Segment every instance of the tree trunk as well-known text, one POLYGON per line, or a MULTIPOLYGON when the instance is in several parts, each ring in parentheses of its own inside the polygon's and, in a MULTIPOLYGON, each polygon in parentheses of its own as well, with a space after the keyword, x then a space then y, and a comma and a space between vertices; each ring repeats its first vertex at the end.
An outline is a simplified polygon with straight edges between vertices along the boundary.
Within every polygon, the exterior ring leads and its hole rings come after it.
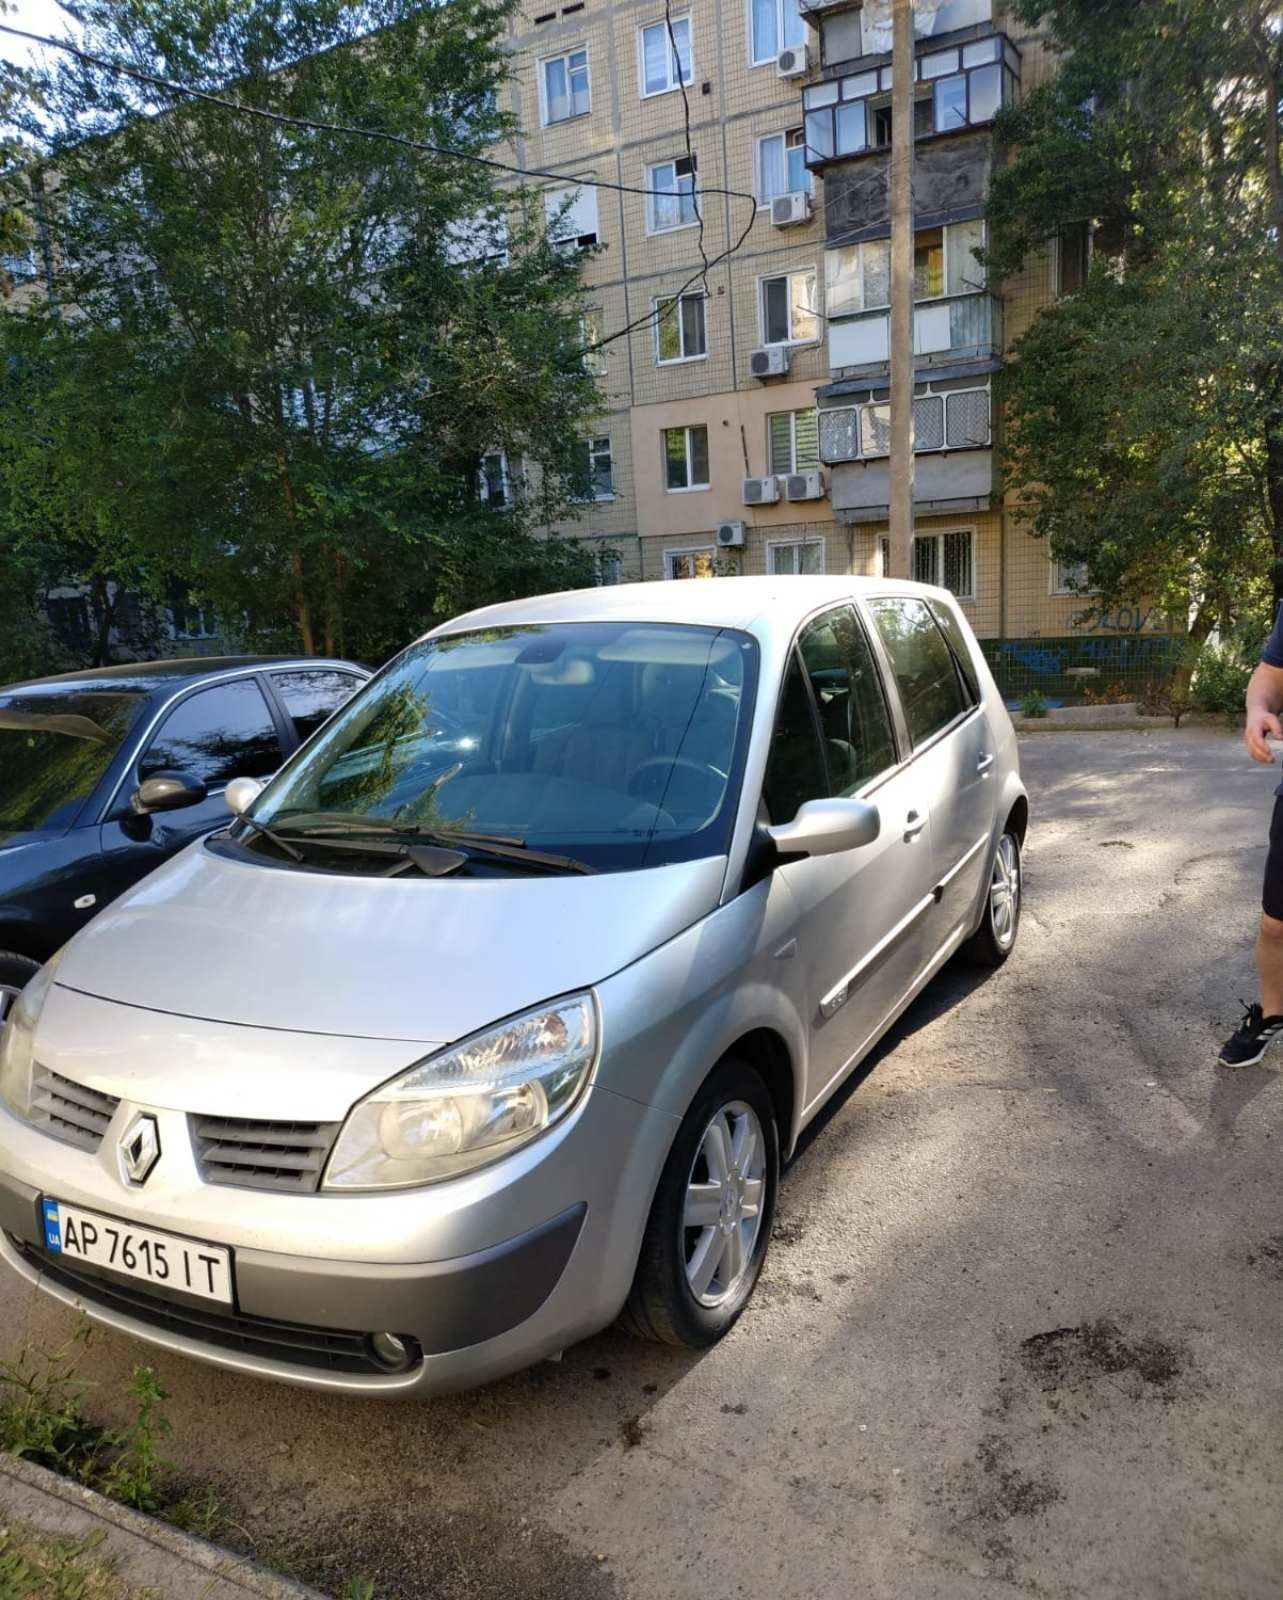
POLYGON ((100 667, 111 665, 110 635, 115 615, 115 603, 110 596, 108 579, 97 575, 93 580, 92 585, 96 614, 97 634, 94 650, 93 666, 100 667))
MULTIPOLYGON (((305 586, 302 554, 295 544, 291 551, 290 561, 294 587, 295 612, 302 653, 308 656, 315 655, 315 638, 310 605, 305 586)), ((286 516, 292 537, 296 535, 297 508, 287 461, 282 451, 278 457, 286 516)))

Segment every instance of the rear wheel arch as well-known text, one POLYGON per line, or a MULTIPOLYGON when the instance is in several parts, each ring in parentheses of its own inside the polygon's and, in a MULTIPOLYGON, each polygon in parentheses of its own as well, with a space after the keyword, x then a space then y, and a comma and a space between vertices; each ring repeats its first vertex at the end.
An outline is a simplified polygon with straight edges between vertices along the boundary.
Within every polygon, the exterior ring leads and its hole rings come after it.
POLYGON ((1009 810, 1002 832, 1011 831, 1015 836, 1019 844, 1023 847, 1027 831, 1029 816, 1029 806, 1027 796, 1020 794, 1009 810))

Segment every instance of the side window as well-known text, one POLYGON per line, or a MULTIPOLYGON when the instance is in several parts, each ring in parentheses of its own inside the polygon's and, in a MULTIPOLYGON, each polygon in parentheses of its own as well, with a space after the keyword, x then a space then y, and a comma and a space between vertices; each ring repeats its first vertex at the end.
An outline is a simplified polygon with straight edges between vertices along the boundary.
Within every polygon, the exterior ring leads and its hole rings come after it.
POLYGON ((956 659, 969 703, 978 704, 980 697, 974 660, 964 626, 951 608, 944 604, 933 602, 930 608, 935 619, 947 639, 956 659))
POLYGON ((800 636, 799 648, 818 708, 833 794, 848 796, 896 762, 896 747, 880 674, 864 631, 852 608, 843 607, 810 623, 800 636))
POLYGON ((360 680, 340 671, 299 669, 271 673, 271 681, 292 722, 299 741, 304 741, 360 688, 360 680))
POLYGON ((877 599, 870 603, 876 625, 891 661, 915 749, 968 708, 953 655, 925 602, 917 599, 877 599))
POLYGON ((770 820, 777 825, 791 821, 806 800, 829 797, 830 791, 809 691, 795 650, 791 655, 776 721, 764 784, 764 796, 770 820))
POLYGON ((264 696, 256 683, 247 679, 212 686, 188 697, 166 718, 139 761, 140 779, 166 769, 194 775, 211 788, 222 786, 236 776, 266 777, 277 769, 283 758, 279 737, 264 696))

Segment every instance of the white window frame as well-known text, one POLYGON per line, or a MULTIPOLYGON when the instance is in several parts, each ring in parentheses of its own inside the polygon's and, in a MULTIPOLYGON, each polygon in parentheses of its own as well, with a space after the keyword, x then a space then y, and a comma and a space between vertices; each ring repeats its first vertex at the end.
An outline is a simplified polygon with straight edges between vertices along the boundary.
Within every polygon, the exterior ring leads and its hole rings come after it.
POLYGON ((581 437, 580 443, 587 446, 590 485, 593 477, 594 456, 600 453, 594 450, 594 445, 604 442, 609 463, 609 473, 611 488, 606 492, 598 492, 595 487, 591 487, 588 493, 582 497, 582 503, 603 503, 615 501, 619 493, 615 487, 614 473, 615 461, 613 447, 613 436, 596 434, 581 437))
POLYGON ((684 494, 709 491, 711 487, 711 433, 706 423, 693 423, 672 425, 660 429, 661 465, 665 494, 684 494), (692 478, 691 430, 695 428, 702 428, 706 431, 708 446, 708 481, 700 483, 688 482, 683 486, 674 487, 669 485, 667 479, 667 468, 668 462, 666 436, 669 432, 681 430, 685 435, 685 450, 687 477, 692 478))
POLYGON ((596 586, 616 586, 624 582, 622 557, 617 549, 599 549, 593 552, 593 564, 594 582, 596 586), (613 572, 613 576, 607 576, 608 569, 613 572))
POLYGON ((590 247, 581 245, 579 241, 590 236, 592 244, 600 242, 600 221, 597 188, 587 184, 573 184, 549 188, 543 191, 546 233, 554 248, 567 252, 590 247), (592 216, 582 215, 577 219, 582 222, 591 220, 592 226, 578 233, 567 231, 554 232, 553 225, 554 219, 564 208, 564 214, 561 218, 561 228, 572 226, 577 212, 587 210, 592 216))
POLYGON ((799 572, 791 574, 776 574, 773 567, 773 552, 777 549, 800 549, 805 546, 818 545, 820 553, 820 574, 826 573, 826 559, 825 540, 823 536, 802 538, 768 540, 766 546, 766 568, 768 576, 802 576, 807 575, 799 572))
MULTIPOLYGON (((803 127, 795 125, 770 134, 759 136, 754 140, 754 184, 759 210, 769 210, 773 199, 779 196, 765 196, 762 175, 762 147, 777 139, 783 141, 784 169, 787 174, 788 138, 795 133, 801 136, 801 144, 794 147, 805 150, 805 136, 803 127)), ((783 194, 799 192, 814 195, 814 174, 804 166, 804 181, 801 190, 783 190, 783 194)))
POLYGON ((506 451, 500 450, 483 451, 478 470, 480 485, 480 495, 483 503, 490 505, 490 495, 489 486, 484 469, 484 462, 491 457, 497 457, 500 463, 500 472, 504 496, 503 504, 497 509, 504 511, 512 509, 516 499, 514 487, 515 480, 506 451))
POLYGON ((777 348, 814 345, 820 343, 822 318, 819 308, 821 277, 815 264, 807 266, 790 268, 784 271, 762 274, 757 279, 758 320, 761 346, 777 348), (767 336, 767 322, 765 298, 765 284, 781 278, 790 279, 795 276, 805 276, 808 272, 814 279, 813 315, 815 320, 815 331, 809 336, 797 337, 792 334, 793 297, 790 290, 788 301, 789 311, 790 336, 782 341, 771 341, 767 336))
POLYGON ((1066 584, 1064 575, 1068 568, 1077 567, 1086 568, 1086 562, 1061 563, 1048 552, 1049 574, 1049 595, 1053 597, 1068 597, 1075 598, 1085 596, 1093 592, 1085 588, 1071 588, 1066 584))
POLYGON ((818 454, 818 436, 819 424, 817 408, 803 406, 765 414, 766 465, 768 474, 778 476, 787 476, 803 472, 819 470, 823 465, 818 454), (796 419, 800 413, 809 413, 816 416, 817 459, 813 467, 798 467, 796 457, 796 419), (771 430, 771 418, 780 415, 788 416, 790 426, 790 467, 783 474, 773 466, 771 458, 772 443, 771 430))
POLYGON ((661 17, 637 26, 638 80, 639 97, 644 100, 679 91, 684 86, 688 88, 695 78, 693 18, 688 11, 668 18, 661 17), (646 87, 645 34, 655 26, 665 30, 669 81, 665 88, 650 90, 646 87), (667 37, 667 27, 670 20, 675 34, 678 23, 686 22, 688 32, 687 48, 689 68, 683 83, 679 59, 675 64, 672 39, 667 37), (677 65, 677 75, 672 71, 677 65))
MULTIPOLYGON (((915 532, 913 541, 932 539, 937 545, 937 568, 940 578, 939 587, 947 588, 943 581, 944 575, 944 562, 943 541, 946 537, 964 534, 968 536, 970 543, 970 558, 971 590, 966 594, 948 590, 959 603, 972 604, 977 600, 977 569, 976 565, 977 533, 974 524, 933 530, 926 532, 915 532)), ((916 568, 916 551, 912 557, 916 568)))
POLYGON ((587 41, 539 58, 537 65, 537 83, 540 113, 541 127, 554 127, 592 114, 591 65, 587 41), (569 92, 569 57, 581 53, 585 56, 585 69, 587 76, 588 106, 585 112, 571 112, 568 116, 554 120, 550 119, 547 92, 546 67, 557 61, 566 62, 567 84, 569 92))
POLYGON ((677 201, 685 197, 677 188, 670 190, 655 190, 651 176, 660 169, 666 167, 672 167, 674 184, 678 183, 677 163, 687 157, 675 156, 667 160, 647 164, 644 169, 646 196, 646 234, 651 235, 663 235, 699 226, 699 208, 700 204, 698 166, 693 154, 691 158, 694 163, 692 175, 694 181, 691 197, 695 214, 690 222, 679 221, 669 226, 658 226, 656 200, 669 197, 677 201))
POLYGON ((708 360, 707 296, 701 292, 679 295, 656 296, 653 302, 656 365, 663 367, 708 360), (665 358, 661 355, 660 336, 661 315, 659 309, 665 303, 677 303, 677 324, 679 336, 679 345, 684 346, 680 301, 687 299, 697 299, 703 302, 704 351, 697 354, 665 358))
POLYGON ((784 43, 784 9, 789 0, 775 0, 776 10, 778 50, 774 53, 759 57, 754 54, 753 0, 746 0, 746 37, 749 64, 752 68, 775 64, 778 58, 779 49, 794 48, 784 43))
POLYGON ((715 562, 717 554, 717 547, 713 545, 704 545, 693 547, 688 546, 668 548, 663 549, 664 577, 666 581, 684 581, 677 579, 671 570, 671 563, 674 558, 688 556, 710 555, 715 562))

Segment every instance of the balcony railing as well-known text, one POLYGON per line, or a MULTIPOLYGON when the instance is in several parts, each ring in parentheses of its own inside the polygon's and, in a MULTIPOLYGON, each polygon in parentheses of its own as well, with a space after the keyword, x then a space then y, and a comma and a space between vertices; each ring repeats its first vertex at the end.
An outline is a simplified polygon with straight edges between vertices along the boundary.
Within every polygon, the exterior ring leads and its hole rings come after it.
MULTIPOLYGON (((915 453, 984 448, 991 444, 990 395, 987 386, 916 397, 913 404, 915 453)), ((890 402, 879 401, 818 411, 820 460, 826 464, 885 458, 890 450, 890 402)))
MULTIPOLYGON (((1001 350, 1001 307, 994 297, 984 293, 970 293, 917 303, 914 312, 914 354, 921 366, 989 357, 1001 350)), ((840 320, 830 319, 828 326, 829 360, 830 370, 886 366, 889 359, 889 312, 877 309, 840 320)))

